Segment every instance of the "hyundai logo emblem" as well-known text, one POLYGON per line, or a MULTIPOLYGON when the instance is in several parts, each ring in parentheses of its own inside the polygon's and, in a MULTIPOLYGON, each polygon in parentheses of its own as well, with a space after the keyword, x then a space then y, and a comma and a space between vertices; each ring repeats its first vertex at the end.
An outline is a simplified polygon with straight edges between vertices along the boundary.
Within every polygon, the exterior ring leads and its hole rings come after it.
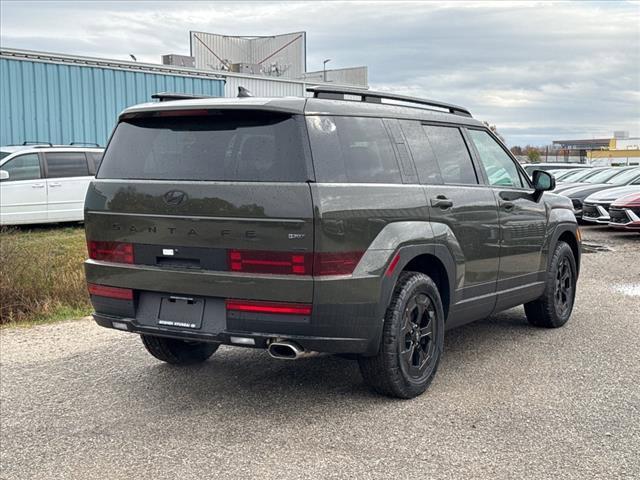
POLYGON ((185 192, 178 190, 171 190, 164 194, 163 199, 166 204, 172 206, 177 206, 183 203, 187 199, 187 195, 185 192))

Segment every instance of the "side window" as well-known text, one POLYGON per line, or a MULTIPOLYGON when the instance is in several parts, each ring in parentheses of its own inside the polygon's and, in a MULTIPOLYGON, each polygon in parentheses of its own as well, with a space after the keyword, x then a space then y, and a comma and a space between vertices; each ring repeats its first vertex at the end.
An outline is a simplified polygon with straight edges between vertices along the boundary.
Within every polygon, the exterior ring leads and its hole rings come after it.
POLYGON ((388 134, 381 118, 313 116, 307 118, 316 178, 318 182, 351 183, 402 183, 398 163, 388 134))
POLYGON ((418 177, 421 184, 443 184, 442 179, 434 152, 423 128, 419 121, 403 120, 400 124, 406 138, 418 172, 418 177))
POLYGON ((89 175, 95 175, 100 165, 102 158, 102 153, 96 152, 86 152, 88 162, 89 166, 89 175))
POLYGON ((486 131, 469 129, 468 132, 478 152, 481 163, 486 173, 490 185, 495 185, 521 188, 524 186, 518 170, 514 162, 497 142, 486 131))
POLYGON ((54 152, 50 153, 46 153, 45 157, 47 168, 47 178, 53 178, 70 177, 89 176, 89 171, 87 161, 84 153, 80 152, 54 152))
POLYGON ((426 125, 422 125, 425 131, 430 145, 435 156, 444 184, 478 184, 478 180, 472 160, 461 132, 457 127, 449 127, 426 125))
POLYGON ((0 169, 8 172, 9 178, 3 181, 12 181, 27 180, 40 179, 41 177, 40 162, 37 154, 25 154, 13 158, 0 167, 0 169))

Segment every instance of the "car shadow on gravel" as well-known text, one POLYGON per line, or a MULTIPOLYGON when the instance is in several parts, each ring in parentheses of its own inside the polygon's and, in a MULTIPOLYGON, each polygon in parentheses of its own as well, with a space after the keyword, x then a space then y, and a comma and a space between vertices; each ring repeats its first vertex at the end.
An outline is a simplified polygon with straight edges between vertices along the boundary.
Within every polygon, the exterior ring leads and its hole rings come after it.
MULTIPOLYGON (((175 404, 176 398, 185 397, 185 401, 191 406, 230 403, 235 409, 242 405, 250 406, 259 403, 262 412, 296 414, 288 411, 293 403, 302 406, 335 402, 341 399, 348 401, 360 400, 364 403, 382 403, 394 401, 374 394, 363 384, 356 361, 330 355, 287 361, 272 359, 265 351, 222 347, 208 362, 197 365, 179 367, 158 363, 144 369, 138 374, 144 376, 145 394, 154 396, 157 402, 169 402, 168 406, 175 404)), ((445 338, 445 353, 436 378, 425 396, 444 387, 448 382, 456 382, 456 372, 469 368, 483 356, 501 356, 501 347, 546 333, 528 325, 521 307, 447 332, 445 338)))

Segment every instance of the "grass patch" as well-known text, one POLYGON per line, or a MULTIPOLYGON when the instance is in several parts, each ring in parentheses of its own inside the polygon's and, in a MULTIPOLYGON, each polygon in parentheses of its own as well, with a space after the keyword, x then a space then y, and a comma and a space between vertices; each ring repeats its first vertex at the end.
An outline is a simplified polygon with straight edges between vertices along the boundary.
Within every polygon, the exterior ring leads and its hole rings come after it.
POLYGON ((86 316, 91 310, 84 277, 83 262, 87 256, 84 232, 82 227, 56 227, 19 228, 3 229, 0 234, 0 324, 37 323, 86 316))

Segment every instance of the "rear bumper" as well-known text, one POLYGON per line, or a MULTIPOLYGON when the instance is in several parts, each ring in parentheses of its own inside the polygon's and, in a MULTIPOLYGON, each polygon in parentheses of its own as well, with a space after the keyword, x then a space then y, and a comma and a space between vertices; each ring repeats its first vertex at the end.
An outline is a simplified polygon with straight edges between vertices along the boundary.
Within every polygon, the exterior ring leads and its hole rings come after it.
POLYGON ((360 353, 373 354, 378 350, 385 309, 381 304, 382 277, 375 275, 326 277, 319 281, 309 276, 285 276, 240 274, 232 272, 170 270, 150 266, 119 264, 89 260, 85 264, 86 279, 90 283, 134 290, 134 299, 128 303, 91 296, 95 312, 94 317, 99 325, 137 333, 234 345, 239 345, 232 337, 253 338, 253 345, 240 344, 266 349, 267 342, 276 339, 294 341, 307 350, 334 353, 360 353), (163 296, 180 295, 202 298, 218 310, 205 319, 201 328, 192 330, 159 326, 158 321, 158 309, 146 301, 151 296, 163 296), (312 304, 312 314, 306 317, 294 315, 282 316, 263 314, 237 314, 225 310, 225 299, 237 299, 312 304))
POLYGON ((113 316, 95 312, 93 316, 97 324, 106 328, 112 328, 133 333, 195 341, 209 342, 254 348, 267 348, 269 342, 275 340, 289 340, 295 342, 305 350, 330 353, 368 353, 371 347, 371 339, 367 338, 324 337, 307 335, 290 335, 281 333, 232 331, 225 331, 215 334, 203 332, 183 331, 178 331, 142 325, 132 318, 113 316), (244 341, 244 339, 250 339, 253 343, 244 341))

